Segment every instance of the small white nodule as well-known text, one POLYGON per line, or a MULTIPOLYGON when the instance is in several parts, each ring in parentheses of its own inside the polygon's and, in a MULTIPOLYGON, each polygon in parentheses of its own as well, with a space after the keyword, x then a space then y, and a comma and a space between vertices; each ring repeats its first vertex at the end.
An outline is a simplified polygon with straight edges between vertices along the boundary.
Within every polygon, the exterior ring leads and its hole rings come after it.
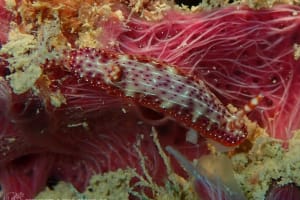
POLYGON ((191 143, 193 144, 197 144, 198 140, 198 133, 193 129, 189 129, 186 134, 186 141, 191 143))

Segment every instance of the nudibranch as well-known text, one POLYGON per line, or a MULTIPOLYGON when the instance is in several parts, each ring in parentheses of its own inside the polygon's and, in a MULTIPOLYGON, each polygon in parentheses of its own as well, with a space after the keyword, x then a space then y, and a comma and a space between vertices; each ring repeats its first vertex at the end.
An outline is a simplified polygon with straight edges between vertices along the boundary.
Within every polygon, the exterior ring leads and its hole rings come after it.
POLYGON ((185 74, 175 66, 148 58, 116 53, 92 48, 83 48, 68 52, 64 62, 65 65, 69 67, 70 71, 80 78, 99 88, 103 89, 112 95, 117 96, 144 106, 170 117, 187 127, 195 130, 204 137, 209 138, 226 146, 236 146, 246 139, 247 135, 247 129, 243 121, 243 115, 247 112, 251 111, 258 103, 261 95, 251 100, 249 104, 244 107, 244 109, 236 113, 231 113, 211 91, 205 86, 204 82, 190 75, 185 74))

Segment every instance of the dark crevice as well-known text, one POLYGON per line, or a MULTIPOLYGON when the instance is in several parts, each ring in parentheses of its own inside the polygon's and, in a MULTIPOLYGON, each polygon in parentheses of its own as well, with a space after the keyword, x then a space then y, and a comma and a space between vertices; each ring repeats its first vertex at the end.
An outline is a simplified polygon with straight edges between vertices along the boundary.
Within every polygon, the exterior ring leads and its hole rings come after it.
MULTIPOLYGON (((202 4, 202 0, 174 0, 176 4, 182 6, 180 5, 185 5, 189 7, 190 9, 192 6, 196 6, 200 4, 201 2, 202 4)), ((229 0, 228 3, 230 4, 234 2, 234 0, 229 0)), ((209 3, 211 3, 211 1, 206 1, 209 3)))
POLYGON ((203 0, 175 0, 175 3, 178 5, 185 5, 189 7, 195 6, 199 5, 202 1, 203 0))
POLYGON ((50 190, 54 190, 54 187, 58 184, 59 180, 57 177, 53 176, 52 176, 48 178, 47 182, 46 186, 47 184, 47 186, 50 190))

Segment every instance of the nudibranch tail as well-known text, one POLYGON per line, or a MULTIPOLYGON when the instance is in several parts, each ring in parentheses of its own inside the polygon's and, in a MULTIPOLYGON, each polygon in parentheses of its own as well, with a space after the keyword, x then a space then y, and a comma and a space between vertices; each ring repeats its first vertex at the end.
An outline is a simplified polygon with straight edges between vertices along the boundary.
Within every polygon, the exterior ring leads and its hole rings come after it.
POLYGON ((246 127, 242 124, 233 129, 228 127, 228 123, 231 123, 236 116, 230 112, 210 90, 205 86, 204 82, 181 72, 178 67, 144 57, 137 57, 130 55, 121 54, 90 48, 84 48, 69 52, 65 63, 70 67, 71 72, 93 85, 102 89, 113 95, 132 101, 166 115, 171 117, 189 128, 192 128, 205 137, 210 138, 227 146, 234 146, 239 144, 246 138, 247 134, 246 127))

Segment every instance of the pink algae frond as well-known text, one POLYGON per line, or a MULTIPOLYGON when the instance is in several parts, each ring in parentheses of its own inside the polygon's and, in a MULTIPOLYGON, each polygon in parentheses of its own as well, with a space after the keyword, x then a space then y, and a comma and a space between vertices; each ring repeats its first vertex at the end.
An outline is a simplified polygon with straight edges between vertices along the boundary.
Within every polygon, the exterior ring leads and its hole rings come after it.
POLYGON ((7 109, 12 106, 10 106, 11 98, 11 91, 7 83, 7 82, 0 78, 0 103, 1 105, 0 110, 1 115, 3 115, 7 114, 8 110, 7 112, 7 109))
POLYGON ((266 196, 266 200, 279 200, 284 199, 295 200, 299 198, 300 192, 298 187, 293 184, 289 184, 282 186, 278 186, 276 185, 272 188, 271 188, 269 193, 267 197, 266 196))
MULTIPOLYGON (((47 156, 47 154, 42 154, 38 156, 33 156, 29 155, 26 157, 14 160, 14 162, 11 162, 4 167, 3 166, 0 173, 1 179, 1 183, 3 187, 4 191, 9 191, 22 194, 24 199, 29 196, 27 194, 31 193, 35 193, 42 189, 43 184, 45 184, 49 170, 50 170, 53 159, 47 156), (35 158, 38 157, 39 159, 35 158)), ((7 195, 8 196, 9 192, 7 195)))
POLYGON ((66 99, 68 103, 68 108, 69 110, 74 109, 79 109, 83 111, 85 113, 90 113, 96 111, 102 111, 111 109, 113 107, 118 107, 122 105, 121 101, 120 100, 107 95, 105 92, 98 89, 94 89, 87 86, 87 84, 83 83, 76 83, 78 84, 74 84, 66 85, 61 87, 63 94, 66 99))
POLYGON ((245 6, 235 7, 229 7, 199 14, 183 15, 177 12, 169 12, 165 18, 158 22, 147 22, 133 18, 127 24, 128 30, 117 37, 120 42, 117 49, 125 53, 147 55, 179 66, 185 71, 203 80, 220 98, 225 104, 230 103, 241 108, 250 99, 261 93, 265 96, 263 102, 250 117, 266 127, 272 136, 286 140, 292 136, 292 131, 299 128, 300 120, 300 106, 298 100, 300 93, 297 89, 300 85, 300 61, 294 58, 294 45, 300 43, 299 31, 300 25, 299 6, 278 5, 270 9, 252 10, 245 6))

